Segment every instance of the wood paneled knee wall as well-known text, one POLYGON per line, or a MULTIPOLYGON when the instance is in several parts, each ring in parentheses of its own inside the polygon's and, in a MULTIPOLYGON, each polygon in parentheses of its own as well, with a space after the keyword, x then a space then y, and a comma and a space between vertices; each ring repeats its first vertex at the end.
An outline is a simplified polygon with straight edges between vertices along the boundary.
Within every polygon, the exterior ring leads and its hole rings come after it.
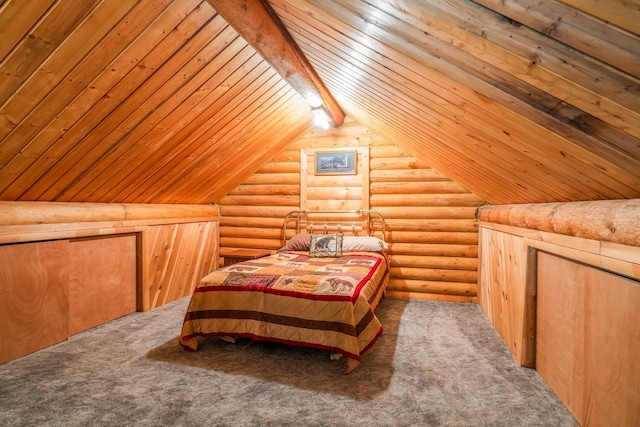
POLYGON ((0 343, 0 363, 28 353, 65 339, 73 334, 137 310, 146 311, 191 294, 200 278, 216 268, 218 259, 218 209, 211 205, 158 205, 22 202, 0 202, 0 343))

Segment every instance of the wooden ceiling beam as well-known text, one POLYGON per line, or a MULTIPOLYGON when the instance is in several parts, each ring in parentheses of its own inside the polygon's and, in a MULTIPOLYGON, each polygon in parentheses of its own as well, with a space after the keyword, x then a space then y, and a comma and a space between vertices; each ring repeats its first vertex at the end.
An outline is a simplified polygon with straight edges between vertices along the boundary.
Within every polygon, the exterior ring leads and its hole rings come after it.
POLYGON ((323 108, 333 127, 339 127, 343 124, 345 115, 342 109, 289 33, 266 0, 207 0, 224 19, 294 88, 309 104, 313 108, 323 108))

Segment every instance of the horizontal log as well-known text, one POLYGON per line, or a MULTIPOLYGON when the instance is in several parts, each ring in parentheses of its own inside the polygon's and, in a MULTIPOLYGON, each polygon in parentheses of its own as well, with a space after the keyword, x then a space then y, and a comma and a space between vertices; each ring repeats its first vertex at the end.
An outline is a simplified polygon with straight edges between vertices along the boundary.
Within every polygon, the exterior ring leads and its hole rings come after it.
POLYGON ((378 211, 387 221, 393 218, 426 219, 442 219, 446 218, 451 219, 475 219, 475 214, 478 207, 442 206, 420 206, 422 207, 406 206, 402 207, 396 206, 379 206, 371 203, 371 209, 378 211))
POLYGON ((244 184, 237 187, 228 194, 231 195, 291 195, 289 196, 299 195, 300 189, 300 185, 290 184, 259 185, 244 185, 244 184))
POLYGON ((370 201, 371 206, 391 206, 395 207, 400 206, 478 206, 483 203, 482 199, 471 193, 463 194, 371 194, 370 201))
POLYGON ((413 194, 430 193, 443 194, 466 193, 470 193, 457 183, 450 181, 428 181, 426 182, 374 182, 370 184, 370 194, 413 194))
POLYGON ((438 281, 424 281, 400 279, 391 279, 389 282, 388 289, 406 292, 418 292, 425 293, 448 294, 454 295, 477 296, 477 285, 474 283, 448 282, 438 281))
POLYGON ((297 173, 256 173, 249 177, 243 184, 263 184, 267 185, 272 184, 299 184, 300 180, 300 176, 299 172, 297 173))
POLYGON ((395 170, 370 170, 370 182, 393 182, 397 181, 402 182, 408 182, 412 181, 416 182, 429 181, 450 181, 449 178, 440 172, 434 169, 399 169, 395 170))
POLYGON ((267 249, 276 250, 282 247, 282 241, 278 239, 256 239, 248 238, 226 237, 220 237, 220 247, 248 248, 261 249, 267 249))
POLYGON ((258 169, 257 173, 298 173, 300 169, 300 162, 275 162, 271 161, 258 169))
POLYGON ((224 197, 219 203, 220 206, 227 205, 237 205, 260 206, 286 206, 294 209, 300 205, 300 199, 298 195, 291 196, 279 195, 230 195, 224 197))
POLYGON ((97 203, 44 202, 0 201, 0 225, 54 224, 63 223, 118 221, 130 221, 154 219, 167 219, 176 218, 181 219, 195 217, 201 219, 215 220, 219 218, 218 208, 214 205, 188 205, 97 203))
POLYGON ((486 206, 478 210, 478 218, 482 221, 490 222, 583 238, 635 246, 640 246, 640 198, 629 200, 614 200, 556 203, 486 206))
POLYGON ((388 244, 390 254, 399 255, 428 256, 440 256, 463 257, 478 258, 478 245, 438 244, 399 243, 392 242, 388 244))
POLYGON ((423 268, 436 269, 459 270, 477 271, 478 267, 478 260, 475 258, 453 257, 423 256, 395 255, 391 254, 389 258, 390 264, 393 267, 402 267, 423 268))
POLYGON ((321 175, 315 176, 310 174, 307 178, 307 185, 309 190, 312 187, 338 187, 342 186, 353 187, 362 187, 362 177, 358 175, 343 175, 345 176, 325 175, 327 176, 321 175))
POLYGON ((260 249, 234 248, 227 247, 220 249, 219 254, 222 257, 260 257, 269 255, 271 253, 267 250, 260 249))
POLYGON ((268 229, 270 228, 257 228, 235 227, 220 227, 220 237, 244 237, 251 236, 251 239, 282 239, 282 228, 268 229))
POLYGON ((431 169, 430 165, 420 160, 410 157, 394 157, 390 158, 370 158, 370 167, 371 171, 378 170, 389 170, 424 169, 431 169))
POLYGON ((436 281, 458 282, 471 283, 477 283, 477 271, 437 269, 400 267, 391 267, 390 272, 392 278, 397 278, 417 280, 436 281))
POLYGON ((300 158, 300 150, 293 150, 289 149, 285 150, 279 152, 273 156, 270 160, 270 162, 297 162, 299 166, 300 158))
POLYGON ((387 231, 385 241, 397 243, 426 243, 462 245, 473 245, 478 243, 478 233, 462 232, 415 232, 387 231))
MULTIPOLYGON (((221 216, 220 221, 220 227, 244 227, 267 228, 282 228, 283 224, 283 218, 257 217, 243 217, 221 216)), ((290 221, 291 226, 294 226, 294 221, 290 221)))
POLYGON ((46 224, 12 225, 0 226, 0 244, 5 244, 31 242, 50 240, 67 239, 143 232, 147 230, 150 225, 176 224, 175 220, 137 220, 133 221, 89 222, 76 223, 46 224))
POLYGON ((477 231, 478 227, 477 221, 474 219, 385 219, 387 229, 397 231, 440 231, 471 232, 477 231))
POLYGON ((269 206, 248 206, 226 205, 220 207, 221 216, 233 216, 256 217, 263 217, 280 218, 282 221, 286 215, 293 210, 291 207, 269 206))
POLYGON ((307 200, 306 203, 305 209, 316 210, 330 209, 331 210, 355 210, 362 209, 363 205, 362 200, 307 200))
POLYGON ((385 298, 403 299, 407 299, 430 300, 447 302, 466 303, 474 303, 477 301, 477 297, 431 293, 419 292, 405 292, 387 288, 385 295, 385 298))
POLYGON ((339 187, 325 187, 307 188, 307 200, 355 200, 362 201, 362 187, 353 187, 341 186, 339 187))
POLYGON ((401 148, 395 145, 382 145, 378 146, 374 146, 370 147, 370 158, 382 158, 405 157, 413 157, 408 153, 401 148))

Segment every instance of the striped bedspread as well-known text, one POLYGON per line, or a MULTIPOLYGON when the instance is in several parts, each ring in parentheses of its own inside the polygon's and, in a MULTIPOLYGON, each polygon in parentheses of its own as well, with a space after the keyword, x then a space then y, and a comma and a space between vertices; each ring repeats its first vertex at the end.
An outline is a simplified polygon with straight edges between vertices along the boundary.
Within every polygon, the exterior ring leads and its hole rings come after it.
POLYGON ((196 351, 198 347, 198 337, 217 336, 240 336, 329 350, 359 361, 361 354, 371 347, 382 332, 382 325, 373 313, 386 288, 389 276, 388 263, 385 254, 374 252, 349 252, 338 258, 309 258, 306 252, 283 252, 255 260, 238 263, 213 272, 202 279, 191 298, 182 329, 180 343, 188 349, 196 351))

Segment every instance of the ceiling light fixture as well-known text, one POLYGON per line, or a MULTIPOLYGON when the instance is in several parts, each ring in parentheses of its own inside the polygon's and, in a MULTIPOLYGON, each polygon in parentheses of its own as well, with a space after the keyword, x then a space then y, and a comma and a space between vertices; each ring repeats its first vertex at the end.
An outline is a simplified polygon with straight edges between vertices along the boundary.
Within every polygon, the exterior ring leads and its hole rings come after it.
POLYGON ((317 127, 325 130, 329 129, 330 125, 330 121, 328 115, 322 106, 318 107, 311 108, 313 115, 313 124, 317 127))

